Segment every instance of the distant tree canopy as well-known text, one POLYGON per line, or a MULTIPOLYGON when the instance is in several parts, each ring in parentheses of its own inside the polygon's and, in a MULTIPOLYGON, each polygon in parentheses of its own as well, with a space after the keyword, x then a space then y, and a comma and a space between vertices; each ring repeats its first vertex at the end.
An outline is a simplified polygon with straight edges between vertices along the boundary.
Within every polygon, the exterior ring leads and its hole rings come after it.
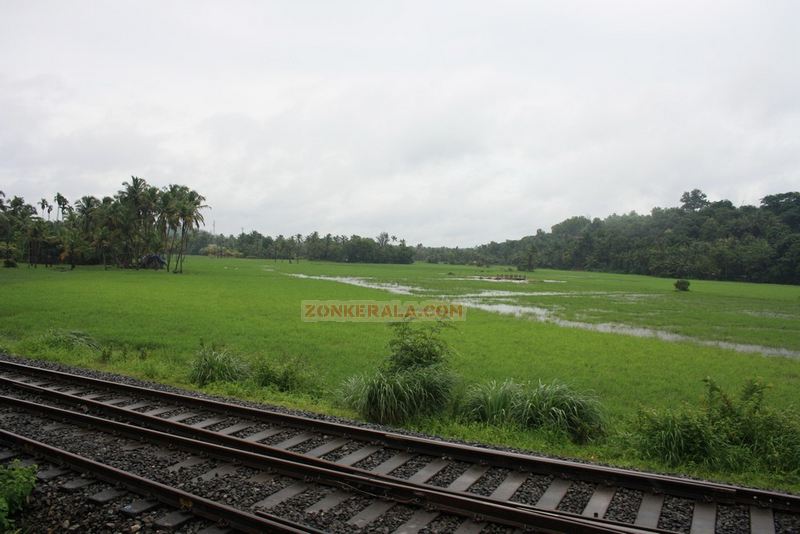
POLYGON ((357 236, 336 236, 329 234, 322 236, 316 231, 304 237, 300 233, 287 237, 280 235, 275 237, 267 236, 255 231, 234 236, 215 235, 201 231, 192 237, 189 246, 189 253, 216 256, 239 256, 255 258, 296 260, 302 258, 312 260, 359 263, 387 263, 408 264, 414 262, 414 250, 396 237, 383 232, 374 238, 357 236))
POLYGON ((572 217, 553 226, 549 233, 540 230, 534 235, 501 243, 493 242, 472 248, 415 247, 415 259, 422 261, 475 265, 502 264, 528 268, 533 264, 543 267, 642 274, 676 278, 735 280, 796 284, 800 283, 800 193, 794 192, 770 195, 763 198, 759 207, 747 206, 736 207, 728 200, 710 202, 702 191, 696 189, 681 195, 679 208, 654 208, 648 215, 630 214, 591 219, 582 216, 572 217))
POLYGON ((139 267, 142 263, 159 266, 160 262, 146 256, 163 255, 168 271, 181 272, 190 236, 203 222, 204 197, 186 186, 173 184, 161 189, 150 185, 143 178, 133 177, 112 197, 83 196, 72 204, 59 192, 54 197, 55 207, 44 197, 34 205, 27 204, 22 197, 16 196, 7 201, 4 193, 0 191, 0 256, 10 261, 24 261, 32 265, 61 263, 76 264, 110 264, 122 267, 139 267), (55 218, 51 221, 53 208, 57 208, 55 218))

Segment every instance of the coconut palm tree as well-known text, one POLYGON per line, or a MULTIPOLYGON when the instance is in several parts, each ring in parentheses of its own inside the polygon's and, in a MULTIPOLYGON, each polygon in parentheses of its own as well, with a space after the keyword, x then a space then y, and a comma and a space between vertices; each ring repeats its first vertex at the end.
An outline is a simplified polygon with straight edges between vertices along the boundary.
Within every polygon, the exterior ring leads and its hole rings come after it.
POLYGON ((178 208, 180 223, 180 244, 174 272, 182 272, 184 257, 189 235, 192 230, 199 228, 201 224, 204 224, 204 220, 201 210, 209 207, 204 204, 205 198, 194 190, 189 190, 179 201, 178 208))

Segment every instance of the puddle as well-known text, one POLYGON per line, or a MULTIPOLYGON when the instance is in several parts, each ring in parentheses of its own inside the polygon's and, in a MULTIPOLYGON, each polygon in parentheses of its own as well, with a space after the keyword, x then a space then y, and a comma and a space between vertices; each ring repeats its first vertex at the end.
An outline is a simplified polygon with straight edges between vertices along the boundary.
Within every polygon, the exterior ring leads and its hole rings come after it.
POLYGON ((466 281, 474 281, 493 282, 497 282, 517 284, 525 284, 529 283, 529 280, 499 279, 487 277, 474 276, 470 277, 448 277, 443 280, 466 281))
POLYGON ((791 314, 785 313, 776 312, 758 311, 752 311, 746 310, 741 312, 748 316, 769 318, 786 319, 794 319, 797 317, 791 314))
POLYGON ((413 295, 415 290, 420 291, 419 289, 399 284, 372 282, 365 278, 349 277, 343 277, 319 275, 308 275, 296 273, 287 273, 287 275, 298 278, 331 281, 352 285, 365 288, 384 290, 394 294, 405 295, 413 295))

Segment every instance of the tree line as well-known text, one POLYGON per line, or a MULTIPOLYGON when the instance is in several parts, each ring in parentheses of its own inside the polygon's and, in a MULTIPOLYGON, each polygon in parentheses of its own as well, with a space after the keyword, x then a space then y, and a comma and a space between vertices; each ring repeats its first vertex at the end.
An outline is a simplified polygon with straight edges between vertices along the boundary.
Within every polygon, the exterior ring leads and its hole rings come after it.
POLYGON ((113 265, 121 267, 164 267, 175 272, 182 272, 190 236, 203 222, 204 197, 186 186, 174 184, 161 188, 150 185, 144 179, 134 176, 114 195, 101 198, 89 195, 84 196, 72 203, 58 192, 51 201, 45 197, 31 205, 18 195, 9 199, 0 190, 0 255, 4 258, 6 266, 13 266, 19 261, 35 266, 41 264, 48 266, 56 263, 113 265))
POLYGON ((301 259, 359 263, 384 263, 409 264, 414 261, 414 249, 408 246, 404 240, 383 231, 374 238, 355 235, 349 236, 327 234, 323 236, 316 231, 305 236, 298 234, 287 236, 279 235, 275 237, 264 235, 257 231, 243 232, 236 236, 214 235, 204 231, 199 231, 191 237, 188 251, 192 254, 257 258, 295 261, 301 259))
POLYGON ((648 214, 631 213, 591 219, 583 216, 571 217, 553 226, 550 232, 539 230, 533 235, 501 243, 493 242, 472 248, 416 247, 415 258, 420 261, 460 264, 497 264, 514 265, 523 270, 531 270, 536 266, 563 269, 589 270, 684 278, 731 280, 796 284, 800 283, 800 192, 791 192, 769 195, 762 199, 759 206, 748 205, 737 207, 727 200, 710 201, 702 191, 696 189, 682 195, 679 206, 664 208, 656 207, 648 214))

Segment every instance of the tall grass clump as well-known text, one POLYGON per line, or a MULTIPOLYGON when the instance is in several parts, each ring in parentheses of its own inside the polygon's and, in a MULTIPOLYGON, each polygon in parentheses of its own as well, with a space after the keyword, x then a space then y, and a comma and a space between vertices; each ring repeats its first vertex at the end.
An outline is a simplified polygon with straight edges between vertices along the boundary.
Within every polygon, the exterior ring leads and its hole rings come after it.
POLYGON ((706 378, 706 399, 698 406, 686 405, 677 410, 641 412, 638 417, 635 434, 637 448, 644 457, 655 459, 672 466, 691 464, 717 468, 747 469, 786 473, 800 473, 800 415, 790 411, 775 411, 764 404, 766 385, 754 380, 747 381, 737 396, 726 393, 713 380, 706 378))
POLYGON ((455 379, 447 364, 451 349, 441 336, 445 323, 430 323, 423 325, 414 325, 410 322, 391 324, 393 335, 389 343, 389 354, 376 372, 349 377, 343 384, 341 398, 344 405, 353 409, 369 421, 387 424, 398 424, 415 418, 440 412, 448 405, 455 379))
POLYGON ((248 371, 248 366, 241 358, 227 351, 213 347, 203 346, 192 361, 190 366, 189 375, 190 382, 201 387, 213 382, 236 381, 244 378, 248 371))
POLYGON ((343 385, 343 402, 368 420, 388 424, 398 424, 417 417, 433 414, 443 409, 448 403, 454 379, 452 374, 440 368, 430 367, 409 371, 393 372, 382 369, 372 374, 359 375, 348 378, 343 385))
POLYGON ((575 442, 582 443, 602 435, 605 429, 601 406, 598 400, 590 395, 576 391, 565 384, 555 381, 548 383, 517 383, 511 379, 503 382, 491 381, 485 384, 475 384, 468 389, 460 411, 467 420, 497 425, 505 424, 530 429, 543 428, 566 434, 575 442))
POLYGON ((252 379, 258 387, 270 387, 283 392, 313 391, 316 387, 316 382, 305 361, 295 358, 279 362, 264 358, 256 362, 252 371, 252 379))
POLYGON ((79 330, 58 330, 50 329, 39 338, 37 341, 48 348, 69 350, 82 349, 96 351, 101 349, 100 343, 87 333, 79 330))

